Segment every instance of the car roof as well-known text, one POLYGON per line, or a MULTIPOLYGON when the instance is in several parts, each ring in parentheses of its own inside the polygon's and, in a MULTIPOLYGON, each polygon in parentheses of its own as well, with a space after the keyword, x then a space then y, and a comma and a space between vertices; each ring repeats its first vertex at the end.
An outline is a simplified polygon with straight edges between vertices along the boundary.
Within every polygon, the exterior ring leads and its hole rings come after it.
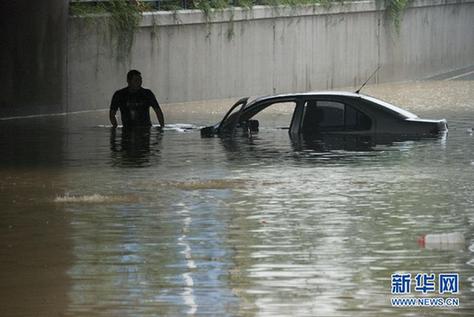
POLYGON ((313 92, 291 93, 281 94, 264 96, 253 99, 251 102, 252 103, 268 100, 275 99, 281 99, 294 97, 309 96, 316 96, 329 95, 334 96, 357 97, 361 97, 362 95, 350 92, 342 91, 311 91, 313 92))
POLYGON ((342 91, 311 91, 313 92, 296 93, 292 93, 273 95, 265 96, 257 98, 248 103, 247 107, 251 106, 256 103, 269 100, 275 100, 289 98, 293 98, 309 96, 336 96, 343 97, 360 98, 383 107, 396 113, 407 119, 409 118, 414 119, 419 117, 411 112, 405 110, 386 102, 376 98, 370 96, 352 92, 342 91))

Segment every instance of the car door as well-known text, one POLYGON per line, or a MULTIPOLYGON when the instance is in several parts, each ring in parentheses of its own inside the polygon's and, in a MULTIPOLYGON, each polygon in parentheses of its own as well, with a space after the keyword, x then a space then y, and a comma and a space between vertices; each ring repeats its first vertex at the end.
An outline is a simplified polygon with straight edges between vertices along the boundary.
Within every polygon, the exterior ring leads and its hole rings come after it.
POLYGON ((323 133, 354 133, 369 132, 371 128, 373 120, 356 106, 341 98, 322 97, 308 98, 304 101, 304 105, 302 111, 302 117, 299 131, 303 134, 308 135, 323 133))
POLYGON ((246 98, 242 98, 235 103, 229 110, 224 117, 218 126, 217 130, 217 134, 225 133, 228 134, 232 134, 234 131, 240 119, 240 118, 249 98, 247 96, 246 98))
POLYGON ((305 105, 305 100, 301 99, 299 99, 298 101, 297 99, 297 104, 294 110, 289 129, 289 134, 292 136, 296 136, 300 134, 301 130, 302 123, 305 105))

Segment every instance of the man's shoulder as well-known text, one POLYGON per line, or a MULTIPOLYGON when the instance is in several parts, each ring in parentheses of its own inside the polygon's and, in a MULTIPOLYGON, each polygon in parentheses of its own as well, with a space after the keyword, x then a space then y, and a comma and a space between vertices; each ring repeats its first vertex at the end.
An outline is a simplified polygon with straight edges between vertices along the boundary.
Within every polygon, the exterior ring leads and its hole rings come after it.
POLYGON ((147 98, 154 100, 156 100, 155 94, 153 93, 151 89, 143 88, 142 86, 141 90, 141 94, 147 98))
POLYGON ((117 95, 122 95, 127 93, 128 89, 128 87, 125 87, 116 91, 115 92, 114 94, 117 95))
POLYGON ((152 89, 144 88, 142 87, 141 89, 142 93, 147 94, 152 94, 154 93, 150 90, 152 89))

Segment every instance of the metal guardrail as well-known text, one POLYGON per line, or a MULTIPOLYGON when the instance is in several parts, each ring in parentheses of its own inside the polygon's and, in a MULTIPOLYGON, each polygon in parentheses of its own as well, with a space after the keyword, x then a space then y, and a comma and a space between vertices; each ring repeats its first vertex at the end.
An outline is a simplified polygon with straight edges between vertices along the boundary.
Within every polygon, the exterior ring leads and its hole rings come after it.
MULTIPOLYGON (((161 6, 166 3, 180 3, 181 7, 184 9, 190 8, 190 4, 191 4, 193 0, 143 0, 139 0, 139 2, 145 2, 152 7, 158 10, 160 10, 161 6)), ((102 2, 108 2, 111 0, 69 0, 70 3, 88 3, 92 4, 102 2)), ((127 0, 132 3, 133 3, 137 1, 131 0, 127 0)))
MULTIPOLYGON (((107 2, 111 0, 109 0, 69 0, 69 2, 107 2)), ((158 2, 160 1, 154 0, 138 0, 141 2, 158 2)), ((128 2, 135 2, 132 0, 130 1, 128 2)))
MULTIPOLYGON (((171 4, 175 7, 182 9, 190 9, 194 8, 194 0, 123 0, 128 2, 133 3, 143 2, 155 9, 159 10, 165 5, 171 5, 171 4)), ((69 0, 70 3, 87 3, 91 4, 104 3, 112 0, 69 0)), ((268 4, 268 1, 262 0, 255 0, 253 5, 264 4, 268 4)), ((236 5, 236 0, 227 0, 230 5, 236 5)), ((348 2, 355 1, 360 1, 358 0, 344 0, 348 2)), ((335 2, 339 2, 342 0, 331 0, 335 2)))

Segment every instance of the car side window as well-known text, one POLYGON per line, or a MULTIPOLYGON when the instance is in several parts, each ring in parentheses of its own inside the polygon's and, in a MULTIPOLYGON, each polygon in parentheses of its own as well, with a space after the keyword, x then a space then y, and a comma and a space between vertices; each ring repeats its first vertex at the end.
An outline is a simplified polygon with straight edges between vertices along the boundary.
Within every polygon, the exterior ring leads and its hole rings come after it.
POLYGON ((371 119, 367 115, 348 105, 345 105, 345 126, 346 130, 357 131, 369 130, 371 127, 372 123, 371 119))
POLYGON ((351 106, 343 103, 334 101, 311 100, 306 102, 304 111, 303 128, 303 133, 315 133, 325 131, 360 131, 370 129, 371 125, 371 121, 369 117, 351 106))
POLYGON ((317 104, 318 113, 322 116, 319 121, 319 126, 322 128, 327 128, 329 129, 338 127, 339 128, 344 128, 344 121, 345 105, 342 103, 330 101, 318 101, 317 104))

